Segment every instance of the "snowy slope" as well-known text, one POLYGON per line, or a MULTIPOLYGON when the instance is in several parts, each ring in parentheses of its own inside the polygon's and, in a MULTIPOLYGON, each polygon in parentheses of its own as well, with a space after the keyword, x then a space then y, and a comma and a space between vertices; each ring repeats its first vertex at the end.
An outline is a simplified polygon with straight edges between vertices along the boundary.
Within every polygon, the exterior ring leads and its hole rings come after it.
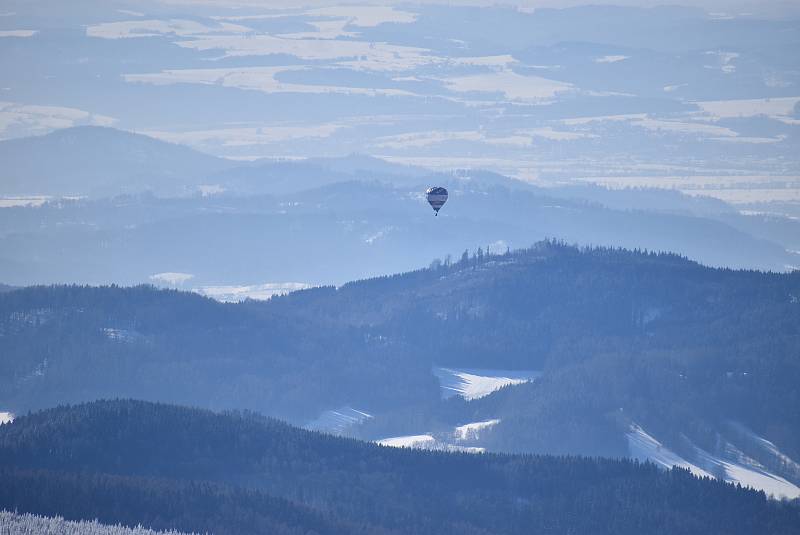
POLYGON ((728 422, 732 429, 760 451, 759 459, 762 455, 766 458, 765 462, 773 462, 778 465, 783 466, 785 470, 800 476, 800 463, 799 463, 785 454, 772 442, 754 432, 739 422, 728 422))
POLYGON ((361 423, 366 420, 372 418, 372 415, 348 406, 345 406, 337 409, 325 411, 316 419, 308 423, 303 427, 309 430, 325 432, 333 434, 341 434, 350 428, 361 423))
POLYGON ((649 461, 666 469, 676 466, 689 469, 695 475, 701 477, 715 477, 711 474, 724 474, 725 481, 764 491, 767 495, 780 499, 785 498, 792 499, 800 497, 800 488, 784 478, 768 471, 755 460, 747 456, 730 443, 726 445, 724 458, 695 447, 694 462, 690 462, 664 446, 637 424, 631 424, 627 436, 630 456, 641 461, 649 461))
POLYGON ((713 477, 712 475, 701 468, 687 461, 669 449, 663 446, 660 442, 650 435, 642 428, 635 424, 631 424, 627 435, 629 451, 630 456, 641 461, 649 461, 661 467, 668 469, 674 466, 688 469, 695 475, 699 477, 713 477))
POLYGON ((444 368, 433 368, 433 373, 439 380, 443 398, 446 399, 458 394, 468 400, 481 398, 505 386, 519 384, 531 381, 540 376, 541 372, 528 370, 524 371, 519 371, 484 369, 466 369, 444 368))
POLYGON ((0 425, 12 422, 14 418, 13 414, 9 412, 0 412, 0 425))
POLYGON ((696 448, 699 463, 710 470, 724 470, 725 480, 731 483, 736 483, 759 490, 763 490, 768 496, 779 499, 787 498, 792 499, 800 497, 800 487, 775 474, 769 472, 752 460, 742 457, 737 461, 729 460, 714 456, 700 448, 696 448))

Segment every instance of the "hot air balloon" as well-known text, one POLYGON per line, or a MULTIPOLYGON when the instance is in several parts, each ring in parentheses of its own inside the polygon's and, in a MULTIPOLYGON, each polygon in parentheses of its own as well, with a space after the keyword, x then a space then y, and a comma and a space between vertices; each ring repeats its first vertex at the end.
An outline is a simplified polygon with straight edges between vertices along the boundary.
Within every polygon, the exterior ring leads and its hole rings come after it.
POLYGON ((426 190, 426 196, 427 200, 435 212, 438 217, 438 212, 446 202, 448 198, 448 193, 446 189, 442 187, 432 187, 426 190))

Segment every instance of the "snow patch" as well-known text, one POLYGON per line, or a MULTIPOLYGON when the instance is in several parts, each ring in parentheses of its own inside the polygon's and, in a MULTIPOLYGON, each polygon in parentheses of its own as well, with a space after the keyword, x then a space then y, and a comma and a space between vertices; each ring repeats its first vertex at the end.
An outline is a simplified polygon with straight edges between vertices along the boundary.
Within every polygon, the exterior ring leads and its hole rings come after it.
POLYGON ((424 449, 428 450, 473 453, 483 453, 486 449, 478 447, 469 447, 459 446, 440 441, 429 434, 421 435, 410 435, 387 438, 375 441, 376 443, 384 446, 402 448, 424 449))
POLYGON ((629 56, 619 55, 607 55, 595 59, 594 62, 597 63, 614 63, 628 59, 629 59, 629 56))
POLYGON ((104 335, 110 340, 117 342, 124 343, 130 343, 141 337, 140 334, 130 330, 114 328, 104 328, 103 331, 104 335))
MULTIPOLYGON (((261 91, 267 93, 301 93, 320 94, 339 93, 357 95, 413 96, 413 93, 403 90, 387 88, 372 88, 307 84, 282 82, 276 78, 280 73, 306 70, 306 67, 282 67, 215 68, 209 69, 182 69, 166 70, 156 73, 130 74, 123 75, 125 81, 133 83, 144 83, 156 85, 167 85, 183 83, 191 83, 203 85, 214 85, 249 90, 261 91)), ((268 130, 258 132, 262 135, 270 135, 268 130)), ((317 40, 322 43, 326 41, 317 40)))
POLYGON ((348 406, 345 406, 338 409, 325 411, 316 419, 306 424, 304 428, 309 430, 316 431, 325 432, 333 434, 342 434, 348 429, 374 417, 367 413, 348 406))
POLYGON ((307 15, 315 16, 338 17, 346 19, 348 24, 360 27, 375 27, 385 23, 395 23, 400 24, 411 23, 417 20, 417 15, 407 11, 403 11, 390 6, 377 6, 356 5, 352 6, 343 6, 327 7, 312 9, 306 12, 307 15))
POLYGON ((434 62, 427 49, 386 43, 338 39, 297 39, 265 34, 231 35, 205 35, 175 42, 179 46, 200 51, 221 50, 229 57, 260 55, 285 54, 305 60, 341 60, 338 65, 351 67, 358 70, 397 71, 404 72, 434 62))
POLYGON ((478 440, 482 431, 489 429, 500 423, 501 419, 493 419, 484 421, 470 423, 458 426, 454 429, 454 436, 457 441, 471 441, 478 440))
POLYGON ((794 107, 800 101, 800 97, 782 97, 780 98, 746 99, 710 101, 699 101, 693 103, 701 108, 703 112, 716 118, 724 118, 747 117, 762 115, 773 117, 791 117, 794 107))
POLYGON ((459 395, 468 400, 478 399, 488 395, 506 386, 520 384, 535 380, 542 374, 538 371, 513 371, 507 370, 473 369, 433 368, 433 374, 439 379, 443 398, 446 399, 455 395, 459 395))
POLYGON ((209 26, 196 21, 179 19, 161 20, 138 20, 103 23, 91 26, 86 29, 86 36, 91 37, 109 39, 152 37, 164 35, 172 35, 182 37, 205 35, 217 33, 240 34, 251 32, 250 28, 226 22, 221 22, 214 26, 209 26))
POLYGON ((66 107, 23 104, 12 102, 0 101, 0 139, 43 134, 54 130, 84 125, 101 126, 110 126, 117 122, 114 118, 89 112, 81 109, 66 107))
POLYGON ((14 418, 15 417, 13 413, 9 412, 0 412, 0 425, 1 425, 13 422, 14 418))
POLYGON ((407 448, 423 448, 436 442, 435 438, 433 436, 426 434, 421 435, 410 435, 387 438, 376 441, 376 443, 385 446, 407 448))
POLYGON ((125 15, 137 17, 144 17, 145 15, 144 13, 130 10, 122 9, 117 9, 117 12, 122 14, 125 15))
POLYGON ((0 208, 21 207, 37 207, 42 205, 51 198, 47 196, 33 196, 31 197, 4 197, 0 198, 0 208))
POLYGON ((510 70, 502 70, 490 73, 444 78, 439 79, 452 91, 463 93, 474 92, 503 94, 507 99, 522 101, 538 101, 550 99, 558 94, 574 90, 574 86, 569 83, 557 81, 541 77, 520 75, 510 70))
POLYGON ((202 184, 197 187, 203 197, 208 197, 220 194, 225 192, 226 190, 224 187, 218 184, 202 184))
POLYGON ((688 86, 688 83, 683 83, 679 84, 676 84, 664 86, 663 89, 664 92, 672 92, 676 91, 681 88, 688 86))
POLYGON ((574 132, 570 131, 556 130, 551 127, 540 127, 521 131, 536 137, 539 137, 555 141, 569 141, 587 138, 597 138, 598 136, 594 134, 590 134, 583 132, 574 132))
POLYGON ((736 68, 733 61, 739 57, 738 53, 733 52, 713 51, 708 51, 705 55, 717 57, 719 62, 718 65, 706 65, 705 68, 714 69, 718 69, 725 73, 729 74, 735 72, 736 68))
POLYGON ((38 33, 38 30, 0 30, 0 38, 5 37, 30 37, 38 33))
POLYGON ((206 286, 193 289, 194 292, 221 302, 240 302, 247 299, 260 300, 267 300, 277 295, 284 295, 294 291, 311 288, 309 284, 297 282, 285 282, 281 283, 269 283, 254 285, 232 285, 206 286))
POLYGON ((178 272, 164 272, 151 275, 149 279, 155 283, 159 284, 163 284, 171 286, 180 286, 195 277, 193 274, 178 272))
POLYGON ((279 36, 284 38, 299 39, 317 38, 318 39, 336 39, 340 37, 356 37, 358 34, 354 32, 346 31, 345 28, 350 22, 346 19, 340 19, 336 20, 310 21, 307 23, 315 27, 315 31, 290 33, 286 34, 280 34, 279 36))

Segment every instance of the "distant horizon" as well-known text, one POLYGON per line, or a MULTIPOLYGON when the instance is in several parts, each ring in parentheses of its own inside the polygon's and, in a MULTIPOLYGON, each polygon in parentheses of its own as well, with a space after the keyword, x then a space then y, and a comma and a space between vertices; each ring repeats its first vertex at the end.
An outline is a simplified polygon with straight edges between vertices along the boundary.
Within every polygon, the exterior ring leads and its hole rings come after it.
MULTIPOLYGON (((800 5, 791 0, 699 0, 692 2, 685 0, 670 1, 666 0, 611 0, 607 1, 585 0, 410 0, 356 0, 345 4, 352 5, 404 6, 427 5, 488 7, 491 6, 506 6, 527 9, 545 8, 556 9, 584 6, 611 6, 648 8, 659 7, 682 7, 702 9, 708 12, 735 16, 800 17, 800 5)), ((287 0, 269 0, 268 7, 263 0, 154 0, 162 3, 180 5, 202 5, 235 6, 268 9, 272 8, 281 9, 343 5, 340 0, 302 0, 298 2, 287 0)))

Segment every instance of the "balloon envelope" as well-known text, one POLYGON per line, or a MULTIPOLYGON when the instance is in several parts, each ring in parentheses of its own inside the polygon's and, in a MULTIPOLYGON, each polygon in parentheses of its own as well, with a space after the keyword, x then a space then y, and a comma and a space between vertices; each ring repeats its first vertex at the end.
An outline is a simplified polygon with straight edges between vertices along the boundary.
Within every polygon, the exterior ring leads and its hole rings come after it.
POLYGON ((438 216, 438 212, 448 199, 448 193, 446 189, 442 187, 430 187, 426 192, 426 197, 429 203, 438 216))

